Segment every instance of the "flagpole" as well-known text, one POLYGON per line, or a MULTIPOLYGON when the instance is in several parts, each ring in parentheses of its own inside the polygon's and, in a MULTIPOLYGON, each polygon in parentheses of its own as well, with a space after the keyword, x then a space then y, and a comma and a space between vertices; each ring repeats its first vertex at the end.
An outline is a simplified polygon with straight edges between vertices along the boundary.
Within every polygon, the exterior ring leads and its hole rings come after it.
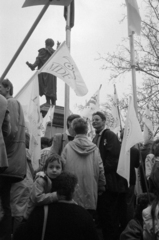
POLYGON ((46 11, 50 4, 50 1, 48 1, 43 8, 33 24, 23 41, 14 55, 7 67, 3 73, 0 79, 0 82, 2 82, 5 77, 14 63, 17 58, 25 45, 28 40, 38 24, 41 19, 46 11))
MULTIPOLYGON (((67 125, 67 117, 69 116, 69 112, 70 98, 70 89, 68 85, 66 83, 65 86, 65 96, 64 111, 64 131, 66 131, 67 125)), ((69 50, 70 50, 70 44, 71 34, 70 19, 70 6, 71 5, 67 6, 67 14, 66 29, 66 43, 69 50)))
MULTIPOLYGON (((131 62, 132 78, 132 83, 133 93, 133 97, 134 107, 137 115, 137 99, 136 82, 136 77, 135 62, 134 45, 134 32, 132 32, 132 34, 130 36, 130 48, 131 58, 131 62)), ((149 201, 150 201, 149 191, 146 178, 143 163, 144 165, 143 161, 141 151, 139 143, 138 146, 140 154, 140 160, 143 173, 145 183, 149 201)))
MULTIPOLYGON (((120 124, 120 128, 122 132, 122 128, 121 117, 119 107, 119 103, 118 105, 119 102, 117 97, 117 102, 118 100, 117 105, 117 109, 119 117, 120 124)), ((116 93, 116 97, 117 96, 116 85, 114 83, 114 89, 116 93)))
POLYGON ((137 98, 136 83, 136 77, 135 62, 134 46, 134 32, 131 32, 133 33, 129 36, 130 40, 130 57, 131 65, 132 79, 132 83, 133 97, 134 107, 137 115, 137 98))

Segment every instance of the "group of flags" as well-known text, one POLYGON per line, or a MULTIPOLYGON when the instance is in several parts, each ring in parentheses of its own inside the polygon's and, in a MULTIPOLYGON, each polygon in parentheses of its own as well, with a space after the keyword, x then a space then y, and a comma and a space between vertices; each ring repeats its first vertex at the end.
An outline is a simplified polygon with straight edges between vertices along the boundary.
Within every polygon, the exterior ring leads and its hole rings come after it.
MULTIPOLYGON (((30 135, 30 152, 32 157, 33 165, 36 169, 37 165, 36 159, 40 159, 40 137, 45 134, 47 123, 52 122, 54 113, 54 107, 50 106, 45 118, 41 118, 39 102, 39 97, 38 74, 42 72, 53 74, 63 81, 74 90, 77 96, 83 96, 87 94, 88 90, 86 85, 73 59, 65 42, 63 42, 57 50, 44 65, 41 69, 36 72, 16 96, 16 98, 22 105, 24 112, 26 127, 30 135)), ((153 138, 153 128, 148 105, 146 108, 143 119, 144 123, 144 136, 142 133, 137 117, 133 102, 131 97, 124 129, 124 134, 121 149, 117 171, 117 173, 125 178, 129 183, 130 167, 130 151, 131 147, 139 143, 153 138)), ((128 29, 130 35, 134 32, 140 35, 141 27, 141 19, 136 0, 125 0, 127 7, 128 29)), ((101 86, 93 95, 81 111, 80 115, 90 120, 92 115, 92 114, 100 109, 99 102, 99 97, 101 86)), ((114 87, 114 93, 111 112, 113 117, 112 130, 115 132, 119 131, 122 127, 120 117, 119 104, 115 84, 114 87)), ((50 1, 50 4, 67 6, 71 3, 72 11, 73 13, 74 5, 74 1, 68 0, 58 0, 54 1, 50 1)), ((46 4, 46 0, 26 0, 23 7, 43 4, 46 4)), ((72 15, 72 20, 70 27, 74 27, 74 15, 72 15)), ((67 11, 65 6, 64 15, 66 19, 67 11)))

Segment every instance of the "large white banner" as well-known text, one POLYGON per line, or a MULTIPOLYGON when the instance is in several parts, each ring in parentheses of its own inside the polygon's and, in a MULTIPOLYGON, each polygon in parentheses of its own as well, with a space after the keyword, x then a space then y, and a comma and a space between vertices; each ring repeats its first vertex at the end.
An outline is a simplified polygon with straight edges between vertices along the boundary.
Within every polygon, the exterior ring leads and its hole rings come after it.
POLYGON ((63 42, 60 46, 39 71, 40 72, 38 73, 43 72, 49 73, 56 76, 62 80, 69 86, 74 90, 77 96, 83 96, 87 94, 88 90, 86 85, 74 61, 70 54, 69 50, 66 44, 66 42, 63 42))

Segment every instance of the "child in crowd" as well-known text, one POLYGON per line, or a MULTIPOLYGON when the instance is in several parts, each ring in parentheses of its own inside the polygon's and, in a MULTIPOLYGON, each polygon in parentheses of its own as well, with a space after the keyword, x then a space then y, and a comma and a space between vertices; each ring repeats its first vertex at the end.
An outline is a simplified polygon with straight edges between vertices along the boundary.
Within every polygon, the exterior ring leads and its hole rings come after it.
POLYGON ((149 197, 151 203, 153 201, 155 197, 154 194, 150 193, 148 199, 148 195, 147 193, 143 193, 138 196, 137 203, 135 211, 134 218, 131 220, 130 220, 125 229, 122 233, 120 237, 120 240, 128 240, 132 239, 139 240, 143 240, 143 224, 142 213, 143 209, 145 209, 149 204, 149 197))
POLYGON ((159 240, 159 163, 157 160, 154 165, 149 179, 150 183, 151 191, 155 194, 155 198, 150 206, 143 210, 143 239, 146 240, 159 240))
POLYGON ((158 140, 154 141, 154 142, 152 146, 152 149, 150 154, 148 154, 145 160, 145 170, 146 178, 149 179, 152 169, 155 163, 155 162, 159 161, 159 140, 158 140))
POLYGON ((57 184, 57 180, 58 176, 62 173, 64 163, 62 158, 57 154, 52 154, 52 155, 48 157, 46 161, 44 166, 43 171, 36 174, 35 182, 34 182, 27 206, 27 208, 24 215, 24 218, 27 219, 34 208, 36 206, 44 205, 49 204, 58 200, 57 194, 56 192, 57 184))

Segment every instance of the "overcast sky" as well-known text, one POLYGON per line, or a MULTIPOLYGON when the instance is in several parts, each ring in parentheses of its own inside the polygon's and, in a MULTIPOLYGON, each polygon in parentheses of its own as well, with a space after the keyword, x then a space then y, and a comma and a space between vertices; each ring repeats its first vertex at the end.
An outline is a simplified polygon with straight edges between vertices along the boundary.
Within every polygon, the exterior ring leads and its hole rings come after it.
MULTIPOLYGON (((125 0, 75 0, 75 25, 71 32, 71 54, 89 90, 88 94, 83 97, 77 97, 71 89, 70 94, 70 110, 74 109, 74 105, 83 103, 84 104, 99 87, 102 83, 101 95, 100 98, 102 102, 105 101, 107 93, 113 93, 113 84, 108 82, 109 72, 101 70, 102 61, 97 61, 98 54, 104 54, 115 51, 116 45, 121 43, 122 38, 127 36, 127 20, 121 24, 119 22, 126 13, 126 8, 120 6, 125 3, 125 0)), ((46 38, 53 38, 55 42, 58 41, 63 42, 66 38, 65 28, 66 24, 63 15, 63 7, 59 6, 50 6, 41 20, 6 77, 14 84, 14 94, 15 96, 18 92, 34 73, 29 69, 25 63, 27 61, 33 63, 38 53, 38 49, 44 47, 44 42, 46 38)), ((31 27, 41 10, 43 6, 38 6, 23 8, 22 7, 24 0, 0 0, 0 74, 1 76, 15 53, 31 27)), ((64 83, 58 78, 57 93, 57 105, 64 106, 64 83)), ((123 87, 118 86, 117 90, 122 92, 123 87)), ((44 103, 44 98, 41 98, 41 103, 44 103)), ((139 8, 140 6, 140 0, 138 0, 139 8)))

